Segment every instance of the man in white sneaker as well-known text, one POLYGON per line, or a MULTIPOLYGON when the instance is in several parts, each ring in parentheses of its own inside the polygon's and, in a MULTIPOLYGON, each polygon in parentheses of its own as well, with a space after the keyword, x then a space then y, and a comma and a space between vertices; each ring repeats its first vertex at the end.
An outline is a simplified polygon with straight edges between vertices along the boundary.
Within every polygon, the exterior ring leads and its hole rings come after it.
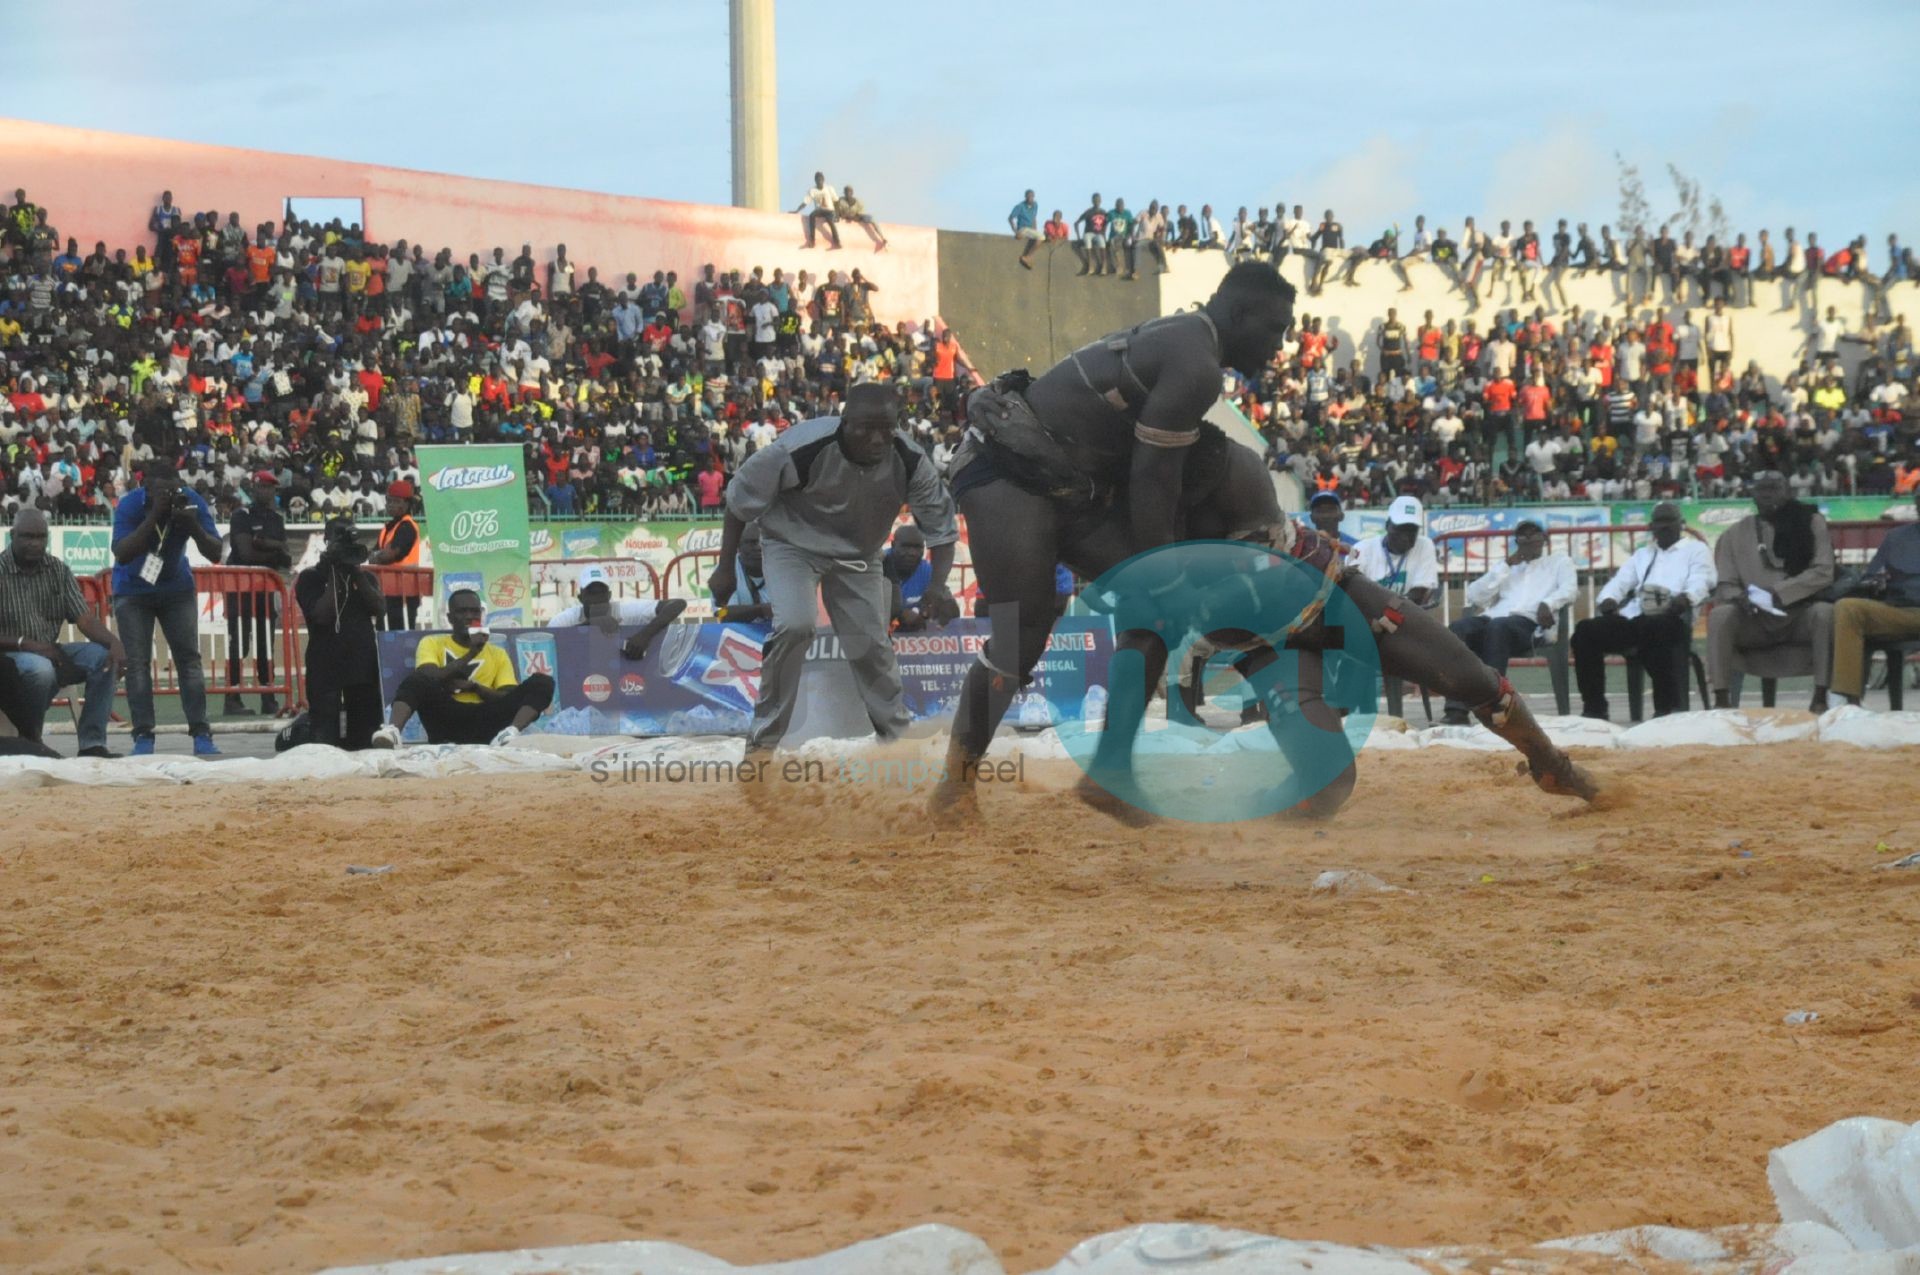
POLYGON ((416 649, 416 668, 396 690, 388 724, 375 731, 372 742, 377 748, 398 748, 405 726, 417 714, 431 743, 508 745, 551 704, 556 686, 550 675, 535 673, 517 682, 512 661, 503 648, 491 644, 481 621, 485 613, 478 593, 458 589, 447 598, 451 633, 423 636, 416 649))

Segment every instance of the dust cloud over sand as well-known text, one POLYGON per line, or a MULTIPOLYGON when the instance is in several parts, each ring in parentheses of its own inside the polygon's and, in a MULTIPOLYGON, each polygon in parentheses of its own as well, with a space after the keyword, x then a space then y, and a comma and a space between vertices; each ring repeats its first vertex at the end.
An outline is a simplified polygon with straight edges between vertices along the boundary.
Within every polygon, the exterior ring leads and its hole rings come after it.
POLYGON ((1876 845, 1920 849, 1913 755, 1794 745, 1603 754, 1592 761, 1631 797, 1594 813, 1537 795, 1503 756, 1428 750, 1366 757, 1356 799, 1333 824, 1128 830, 1075 804, 1052 773, 988 793, 985 829, 931 833, 898 793, 794 791, 756 812, 723 785, 596 784, 583 775, 128 791, 55 789, 10 796, 0 867, 0 1268, 275 1271, 457 1251, 642 1237, 676 1240, 740 1261, 797 1257, 927 1220, 979 1233, 1014 1271, 1049 1263, 1081 1237, 1139 1220, 1205 1220, 1290 1236, 1393 1244, 1515 1242, 1654 1221, 1699 1226, 1770 1219, 1765 1152, 1848 1114, 1920 1118, 1920 871, 1875 871, 1876 845), (1313 898, 1307 886, 1329 868, 1366 870, 1403 893, 1313 898), (1811 1028, 1781 1025, 1801 1007, 1823 1015, 1811 1028))

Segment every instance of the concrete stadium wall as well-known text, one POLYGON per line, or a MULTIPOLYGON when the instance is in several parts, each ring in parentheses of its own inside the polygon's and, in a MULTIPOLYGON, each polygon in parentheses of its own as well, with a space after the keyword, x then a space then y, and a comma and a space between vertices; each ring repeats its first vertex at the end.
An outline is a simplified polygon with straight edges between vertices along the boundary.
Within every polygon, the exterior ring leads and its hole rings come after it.
POLYGON ((432 251, 451 246, 459 256, 503 246, 510 260, 528 242, 544 266, 556 243, 564 243, 581 271, 597 265, 604 283, 617 283, 629 271, 677 270, 689 291, 701 267, 823 272, 858 268, 879 286, 872 299, 877 318, 922 321, 938 312, 936 235, 930 229, 886 224, 888 251, 876 254, 860 227, 843 228, 843 251, 799 250, 803 232, 796 216, 534 186, 0 119, 0 192, 10 204, 13 190, 23 186, 62 235, 77 238, 84 252, 103 239, 110 249, 152 243, 146 217, 167 188, 186 211, 238 211, 244 226, 281 219, 287 197, 356 198, 364 201, 366 230, 386 243, 403 237, 432 251))
POLYGON ((955 330, 975 369, 987 378, 1012 368, 1027 367, 1037 375, 1082 344, 1160 315, 1163 303, 1158 283, 1150 274, 1131 284, 1115 276, 1079 277, 1080 257, 1066 244, 1043 245, 1033 254, 1031 271, 1018 265, 1021 245, 1009 235, 941 231, 938 236, 940 313, 955 330))
MULTIPOLYGON (((1481 306, 1469 315, 1464 294, 1452 289, 1438 267, 1425 263, 1407 264, 1413 291, 1405 293, 1387 263, 1370 262, 1360 267, 1355 288, 1341 285, 1337 266, 1319 297, 1305 295, 1302 257, 1290 254, 1279 268, 1301 292, 1295 303, 1298 317, 1315 316, 1340 340, 1334 364, 1347 367, 1358 352, 1365 355, 1363 369, 1369 376, 1379 372, 1375 335, 1389 306, 1397 309, 1411 336, 1430 309, 1437 324, 1475 318, 1483 332, 1496 311, 1512 307, 1531 314, 1532 305, 1522 306, 1520 287, 1511 274, 1503 287, 1490 289, 1483 274, 1481 306)), ((1733 310, 1736 372, 1753 358, 1774 378, 1799 366, 1813 314, 1808 308, 1780 314, 1786 285, 1770 282, 1757 287, 1753 307, 1733 310)), ((1207 300, 1227 268, 1223 252, 1190 250, 1170 253, 1170 272, 1158 278, 1161 303, 1169 313, 1207 300)), ((1569 270, 1565 282, 1568 304, 1620 318, 1625 300, 1614 289, 1625 276, 1594 274, 1582 279, 1569 270)), ((1830 302, 1851 331, 1865 327, 1866 290, 1863 285, 1823 282, 1819 291, 1820 314, 1830 302)), ((1920 319, 1920 283, 1896 284, 1888 298, 1894 313, 1920 319)), ((1843 343, 1839 349, 1850 373, 1864 353, 1859 344, 1843 343)), ((1697 325, 1704 310, 1689 286, 1686 294, 1697 325)), ((1662 299, 1658 308, 1675 318, 1676 305, 1662 299)), ((1639 310, 1635 317, 1645 320, 1654 307, 1639 310)), ((1564 317, 1548 304, 1549 318, 1564 317)), ((1101 283, 1105 280, 1077 280, 1082 285, 1101 283)))

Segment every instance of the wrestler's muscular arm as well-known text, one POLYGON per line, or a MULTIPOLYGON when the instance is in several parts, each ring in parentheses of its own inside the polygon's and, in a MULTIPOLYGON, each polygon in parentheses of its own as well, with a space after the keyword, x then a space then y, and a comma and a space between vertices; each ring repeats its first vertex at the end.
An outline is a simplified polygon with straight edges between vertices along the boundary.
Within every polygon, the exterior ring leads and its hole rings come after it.
POLYGON ((1139 416, 1132 454, 1129 484, 1129 525, 1136 553, 1179 539, 1178 512, 1182 488, 1182 476, 1187 450, 1197 437, 1201 419, 1221 395, 1221 372, 1218 358, 1197 329, 1183 327, 1152 334, 1137 347, 1135 368, 1151 390, 1139 416))

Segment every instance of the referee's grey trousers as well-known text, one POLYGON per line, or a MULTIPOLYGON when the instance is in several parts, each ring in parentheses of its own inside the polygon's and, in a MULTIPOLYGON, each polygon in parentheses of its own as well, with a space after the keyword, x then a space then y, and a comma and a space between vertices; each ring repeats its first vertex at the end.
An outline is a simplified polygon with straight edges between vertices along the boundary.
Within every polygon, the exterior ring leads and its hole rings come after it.
POLYGON ((896 738, 910 723, 889 631, 891 591, 877 557, 865 563, 828 558, 769 538, 762 545, 766 587, 773 610, 773 629, 763 651, 760 685, 747 745, 749 750, 775 748, 788 730, 797 700, 808 649, 817 631, 816 596, 821 600, 848 663, 869 719, 882 740, 896 738))

